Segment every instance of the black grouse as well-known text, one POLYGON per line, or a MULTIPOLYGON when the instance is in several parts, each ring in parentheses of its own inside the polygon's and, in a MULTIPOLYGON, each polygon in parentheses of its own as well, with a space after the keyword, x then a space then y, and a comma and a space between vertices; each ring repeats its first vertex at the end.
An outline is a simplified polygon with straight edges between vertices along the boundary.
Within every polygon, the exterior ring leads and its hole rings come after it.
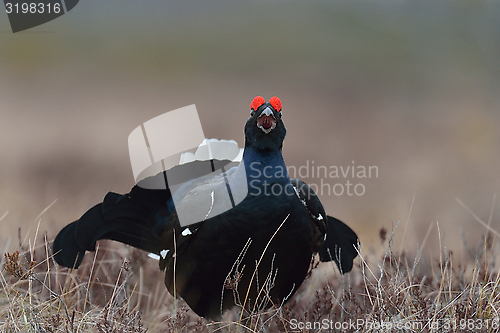
MULTIPOLYGON (((334 260, 342 273, 349 272, 357 255, 358 239, 355 233, 341 221, 326 215, 320 200, 308 185, 297 179, 290 179, 282 155, 282 147, 286 132, 282 117, 282 106, 279 98, 273 96, 267 103, 260 95, 251 102, 251 114, 245 126, 245 146, 241 163, 227 172, 226 176, 235 178, 244 174, 248 191, 242 201, 231 208, 215 216, 209 216, 205 206, 190 202, 193 193, 197 192, 211 202, 210 211, 217 202, 217 196, 214 200, 214 186, 225 186, 224 181, 214 181, 208 186, 206 181, 194 187, 182 198, 182 204, 205 217, 190 225, 181 226, 170 189, 153 190, 142 187, 140 182, 127 194, 108 193, 102 202, 89 209, 81 218, 62 229, 54 240, 53 249, 57 263, 68 268, 78 268, 86 251, 95 251, 96 240, 105 239, 115 240, 159 255, 160 269, 165 271, 165 284, 172 295, 183 298, 198 315, 213 319, 220 318, 223 312, 237 304, 250 311, 267 306, 282 304, 294 294, 306 277, 313 256, 318 252, 322 262, 334 260)), ((174 169, 189 168, 189 165, 178 165, 174 169)), ((165 177, 161 174, 154 177, 165 177)))

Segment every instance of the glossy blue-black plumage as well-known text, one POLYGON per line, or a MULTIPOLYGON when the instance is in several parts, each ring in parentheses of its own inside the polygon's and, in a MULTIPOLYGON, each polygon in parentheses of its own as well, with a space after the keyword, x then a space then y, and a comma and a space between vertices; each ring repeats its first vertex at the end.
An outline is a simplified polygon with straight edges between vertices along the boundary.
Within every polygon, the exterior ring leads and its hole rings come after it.
POLYGON ((219 215, 182 228, 174 208, 170 190, 149 190, 136 186, 127 194, 108 193, 102 202, 92 208, 79 219, 61 230, 54 241, 55 260, 63 266, 78 268, 86 251, 94 251, 96 242, 100 239, 111 239, 160 255, 160 269, 165 270, 165 283, 171 294, 182 297, 198 315, 216 319, 225 310, 237 304, 250 311, 286 301, 298 288, 305 278, 313 255, 318 252, 322 261, 334 260, 344 274, 352 269, 352 262, 357 254, 357 236, 351 229, 338 220, 326 215, 319 199, 311 189, 302 181, 289 178, 281 150, 286 131, 279 112, 266 102, 253 111, 245 126, 245 148, 242 162, 245 168, 249 194, 233 208, 219 215), (266 111, 275 126, 270 129, 269 121, 262 126, 258 121, 265 109, 272 110, 272 115, 266 111))

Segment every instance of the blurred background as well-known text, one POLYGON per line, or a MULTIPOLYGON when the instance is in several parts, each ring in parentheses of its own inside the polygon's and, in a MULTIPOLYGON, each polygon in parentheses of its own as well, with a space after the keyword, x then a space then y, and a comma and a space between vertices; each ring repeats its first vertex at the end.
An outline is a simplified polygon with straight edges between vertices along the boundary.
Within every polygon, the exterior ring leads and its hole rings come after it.
POLYGON ((12 34, 5 11, 0 12, 0 218, 0 242, 7 251, 18 245, 18 227, 22 236, 33 236, 37 228, 51 240, 64 225, 78 218, 109 191, 126 193, 134 184, 126 142, 131 131, 145 121, 176 108, 195 103, 207 138, 234 139, 243 147, 243 126, 249 115, 249 104, 256 95, 280 97, 283 103, 283 116, 288 132, 283 148, 287 166, 365 167, 376 166, 379 174, 370 178, 333 178, 301 177, 309 184, 363 184, 363 196, 320 192, 326 212, 348 223, 360 236, 365 254, 384 250, 378 232, 383 227, 390 233, 397 224, 395 245, 415 253, 431 226, 426 258, 438 257, 441 243, 466 257, 486 231, 456 199, 460 200, 484 221, 500 232, 499 209, 492 209, 500 183, 500 3, 495 1, 283 1, 152 1, 84 0, 65 16, 29 30, 12 34))

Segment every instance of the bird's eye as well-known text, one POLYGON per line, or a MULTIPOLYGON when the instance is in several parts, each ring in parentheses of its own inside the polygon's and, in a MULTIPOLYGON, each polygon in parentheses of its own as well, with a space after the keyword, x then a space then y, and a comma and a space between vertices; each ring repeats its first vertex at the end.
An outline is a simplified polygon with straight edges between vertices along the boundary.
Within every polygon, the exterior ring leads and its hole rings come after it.
POLYGON ((262 96, 256 96, 253 100, 251 104, 250 103, 251 115, 253 115, 256 110, 263 104, 266 102, 262 96))

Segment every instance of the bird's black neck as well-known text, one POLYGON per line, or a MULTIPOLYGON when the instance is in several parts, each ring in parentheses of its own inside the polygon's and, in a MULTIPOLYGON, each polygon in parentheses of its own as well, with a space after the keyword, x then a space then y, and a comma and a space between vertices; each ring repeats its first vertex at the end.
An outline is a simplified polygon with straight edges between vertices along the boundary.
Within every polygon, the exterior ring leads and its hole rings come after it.
POLYGON ((269 150, 261 150, 246 146, 243 156, 243 161, 245 164, 245 169, 248 180, 251 181, 257 179, 273 183, 278 182, 288 182, 289 178, 285 163, 283 158, 281 149, 269 150))

